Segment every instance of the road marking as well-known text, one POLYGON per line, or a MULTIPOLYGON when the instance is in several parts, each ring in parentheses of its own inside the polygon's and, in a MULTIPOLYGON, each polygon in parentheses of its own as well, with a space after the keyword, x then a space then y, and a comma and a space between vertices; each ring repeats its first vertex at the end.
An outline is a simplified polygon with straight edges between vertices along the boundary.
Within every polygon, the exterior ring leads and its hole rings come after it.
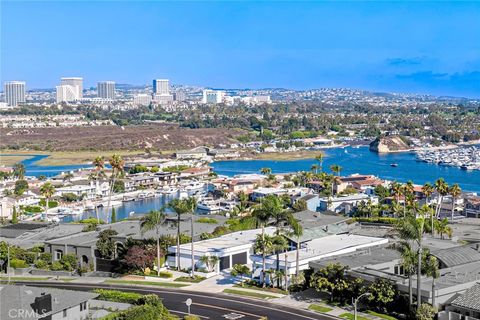
MULTIPOLYGON (((298 318, 299 317, 306 319, 313 320, 317 320, 319 319, 300 314, 276 308, 265 305, 252 303, 239 300, 235 300, 222 298, 213 296, 206 296, 198 294, 193 293, 186 290, 182 292, 176 292, 172 290, 166 291, 156 288, 147 289, 137 286, 125 286, 113 284, 106 284, 102 283, 94 284, 68 283, 61 283, 53 282, 51 283, 45 282, 40 283, 44 285, 52 284, 56 286, 73 287, 82 287, 90 289, 95 289, 95 285, 99 288, 103 287, 106 288, 120 288, 130 290, 135 290, 149 293, 156 292, 179 295, 186 295, 218 300, 221 301, 226 301, 241 304, 258 307, 283 313, 292 315, 298 318)), ((322 314, 317 316, 337 320, 340 318, 330 315, 326 314, 322 314)), ((310 312, 307 310, 302 310, 303 311, 310 312)))
POLYGON ((235 320, 240 319, 244 317, 245 316, 240 314, 234 313, 230 313, 223 316, 223 317, 229 320, 235 320))
MULTIPOLYGON (((175 313, 187 315, 189 313, 185 312, 176 310, 173 310, 169 309, 170 312, 175 313)), ((193 315, 203 319, 210 319, 209 317, 195 314, 191 314, 193 315)))
POLYGON ((234 313, 238 312, 239 313, 250 316, 258 318, 262 318, 263 316, 261 315, 250 313, 243 311, 232 309, 227 308, 223 307, 210 305, 206 304, 194 303, 194 305, 202 306, 204 307, 216 309, 227 311, 234 313))

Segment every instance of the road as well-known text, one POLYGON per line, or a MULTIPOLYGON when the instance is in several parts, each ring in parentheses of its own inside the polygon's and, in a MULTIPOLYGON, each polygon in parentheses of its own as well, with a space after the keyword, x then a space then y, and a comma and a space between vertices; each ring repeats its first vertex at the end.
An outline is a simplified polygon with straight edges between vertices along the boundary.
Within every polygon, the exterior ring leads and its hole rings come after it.
POLYGON ((107 289, 113 289, 140 293, 145 294, 150 293, 158 295, 162 299, 165 306, 174 314, 181 316, 187 314, 187 307, 185 302, 188 298, 192 299, 191 313, 198 315, 202 319, 257 320, 262 317, 266 316, 269 320, 291 320, 295 319, 304 320, 337 320, 339 319, 328 315, 315 314, 306 310, 298 309, 264 301, 220 294, 203 293, 180 290, 134 286, 130 286, 106 284, 57 283, 48 282, 31 282, 23 281, 16 283, 25 285, 60 288, 74 290, 87 291, 100 288, 107 289))

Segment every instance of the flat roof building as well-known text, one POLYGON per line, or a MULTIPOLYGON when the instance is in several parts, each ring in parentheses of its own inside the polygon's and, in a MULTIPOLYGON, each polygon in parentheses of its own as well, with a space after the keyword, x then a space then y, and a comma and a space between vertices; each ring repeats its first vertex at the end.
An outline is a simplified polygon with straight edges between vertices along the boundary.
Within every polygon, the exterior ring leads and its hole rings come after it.
POLYGON ((25 91, 26 83, 23 81, 5 81, 4 86, 5 100, 8 106, 16 107, 20 104, 25 103, 25 91))

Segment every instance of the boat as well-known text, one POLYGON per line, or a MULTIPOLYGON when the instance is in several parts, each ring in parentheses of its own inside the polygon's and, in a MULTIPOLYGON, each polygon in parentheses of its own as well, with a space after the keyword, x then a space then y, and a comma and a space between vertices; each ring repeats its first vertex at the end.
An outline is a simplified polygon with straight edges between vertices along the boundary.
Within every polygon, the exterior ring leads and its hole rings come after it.
POLYGON ((392 167, 398 167, 398 164, 397 163, 393 163, 389 165, 392 167))

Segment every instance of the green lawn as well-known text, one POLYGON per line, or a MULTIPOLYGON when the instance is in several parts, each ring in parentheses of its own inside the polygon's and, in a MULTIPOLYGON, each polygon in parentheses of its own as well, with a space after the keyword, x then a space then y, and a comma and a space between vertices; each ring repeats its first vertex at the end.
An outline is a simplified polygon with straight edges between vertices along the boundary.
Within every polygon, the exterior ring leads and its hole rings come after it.
POLYGON ((288 293, 288 292, 282 289, 276 288, 266 287, 264 288, 253 285, 252 284, 244 283, 243 287, 242 286, 241 284, 235 284, 234 287, 243 288, 253 289, 256 290, 260 291, 267 292, 282 294, 287 295, 288 293))
POLYGON ((128 284, 143 285, 150 286, 171 287, 183 287, 188 286, 188 284, 184 284, 171 282, 165 282, 149 281, 145 281, 125 280, 107 280, 103 282, 105 283, 114 284, 128 284))
POLYGON ((265 299, 277 298, 276 296, 259 293, 232 289, 226 289, 222 291, 225 293, 226 293, 251 297, 265 299))
POLYGON ((195 278, 194 278, 187 276, 182 276, 175 279, 174 280, 174 281, 179 282, 199 283, 207 278, 204 277, 202 276, 195 276, 195 278))
POLYGON ((370 310, 369 310, 364 313, 366 313, 370 315, 376 316, 377 317, 388 320, 396 320, 398 319, 392 316, 387 315, 380 313, 375 312, 370 310))
POLYGON ((311 304, 308 308, 308 309, 313 311, 322 313, 326 313, 333 310, 332 308, 319 304, 311 304))
MULTIPOLYGON (((351 313, 342 313, 344 314, 340 314, 339 317, 350 320, 354 320, 354 315, 351 313)), ((369 320, 371 319, 361 316, 357 315, 357 320, 369 320)))

